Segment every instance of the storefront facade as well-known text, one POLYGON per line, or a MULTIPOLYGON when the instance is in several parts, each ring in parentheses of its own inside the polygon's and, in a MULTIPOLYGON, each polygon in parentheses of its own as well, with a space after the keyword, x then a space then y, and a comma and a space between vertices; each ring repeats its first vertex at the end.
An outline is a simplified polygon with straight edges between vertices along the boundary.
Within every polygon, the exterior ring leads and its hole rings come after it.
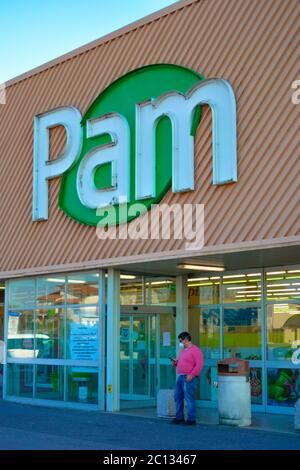
POLYGON ((2 362, 1 381, 3 399, 21 402, 112 411, 130 407, 155 406, 158 389, 173 388, 177 377, 169 359, 177 353, 177 334, 187 328, 204 353, 205 363, 197 394, 198 406, 217 407, 217 360, 232 356, 249 360, 253 410, 264 412, 291 413, 300 393, 300 251, 299 158, 297 153, 298 109, 291 99, 291 84, 297 77, 297 18, 300 8, 298 1, 251 2, 191 0, 177 4, 9 82, 6 88, 6 105, 0 105, 0 183, 3 190, 1 216, 4 225, 0 247, 0 318, 2 362), (187 246, 187 239, 175 236, 177 224, 171 228, 169 238, 161 236, 166 228, 165 224, 155 238, 146 224, 154 210, 149 203, 173 205, 182 210, 182 226, 189 225, 183 208, 201 206, 200 246, 187 246), (95 212, 100 205, 112 216, 116 197, 125 196, 130 209, 144 200, 146 209, 124 214, 118 204, 115 237, 106 237, 95 229, 100 220, 108 221, 106 232, 112 234, 114 227, 106 213, 95 212), (100 147, 101 158, 93 169, 94 186, 88 185, 87 169, 100 147), (186 122, 179 119, 186 110, 190 111, 189 139, 181 141, 181 132, 186 122), (149 122, 155 125, 156 141, 147 140, 149 122), (63 164, 58 168, 56 159, 59 155, 63 164), (122 231, 125 226, 130 230, 126 237, 122 231), (177 124, 169 128, 168 119, 177 124), (95 196, 99 205, 91 205, 95 196))

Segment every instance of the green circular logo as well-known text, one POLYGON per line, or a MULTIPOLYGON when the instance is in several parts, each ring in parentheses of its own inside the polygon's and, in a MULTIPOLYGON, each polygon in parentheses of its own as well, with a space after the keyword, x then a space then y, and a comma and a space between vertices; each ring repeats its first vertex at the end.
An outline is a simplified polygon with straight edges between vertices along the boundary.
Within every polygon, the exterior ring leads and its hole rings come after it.
MULTIPOLYGON (((77 191, 77 173, 81 161, 87 153, 94 149, 107 145, 111 142, 111 138, 108 134, 97 137, 87 138, 87 121, 100 118, 110 113, 115 113, 125 118, 128 123, 130 131, 130 197, 127 205, 128 209, 134 204, 142 202, 136 200, 135 181, 136 137, 136 105, 150 99, 155 99, 165 93, 174 91, 185 94, 197 83, 205 78, 194 71, 180 66, 168 64, 158 64, 144 67, 133 71, 123 76, 114 82, 101 93, 87 111, 82 119, 83 133, 83 142, 81 154, 75 165, 63 175, 59 196, 59 207, 70 217, 81 223, 93 226, 100 225, 109 225, 109 212, 113 210, 115 215, 110 219, 117 224, 128 222, 141 214, 137 213, 129 216, 120 210, 118 204, 106 208, 97 215, 97 210, 86 207, 80 200, 77 191)), ((156 128, 155 168, 156 176, 156 197, 149 198, 142 201, 145 211, 150 209, 152 204, 157 204, 171 187, 172 171, 172 131, 170 119, 164 115, 159 121, 156 128)), ((112 165, 108 162, 96 169, 94 176, 94 187, 100 190, 109 187, 112 177, 112 165)), ((201 109, 199 108, 193 127, 197 127, 201 114, 201 109)))

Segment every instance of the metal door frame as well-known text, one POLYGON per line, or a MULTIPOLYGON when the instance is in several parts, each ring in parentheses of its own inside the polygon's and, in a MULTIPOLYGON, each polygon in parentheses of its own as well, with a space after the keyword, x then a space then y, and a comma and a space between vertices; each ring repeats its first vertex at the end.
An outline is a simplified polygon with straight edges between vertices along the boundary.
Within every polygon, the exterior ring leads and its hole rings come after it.
POLYGON ((120 394, 120 399, 125 400, 127 399, 131 401, 146 400, 156 400, 158 391, 160 387, 160 340, 159 342, 160 334, 160 315, 165 314, 176 314, 176 307, 133 305, 124 305, 120 307, 120 318, 125 316, 129 317, 130 325, 130 332, 132 329, 132 319, 135 317, 148 317, 148 324, 149 332, 147 349, 150 353, 152 330, 151 320, 155 316, 155 341, 154 350, 155 352, 154 363, 151 360, 151 356, 149 353, 149 365, 154 365, 154 397, 151 396, 151 368, 148 366, 148 375, 149 391, 150 395, 135 395, 130 392, 133 385, 132 348, 132 343, 130 343, 129 376, 129 394, 120 394))
POLYGON ((149 358, 150 358, 151 336, 151 323, 152 315, 147 315, 140 313, 134 315, 126 314, 120 314, 120 319, 124 318, 128 319, 129 323, 130 338, 129 341, 129 359, 128 363, 129 367, 129 393, 120 394, 120 398, 126 400, 131 401, 146 400, 150 400, 151 398, 150 368, 148 366, 147 375, 148 375, 147 380, 148 381, 147 388, 147 394, 134 394, 133 385, 134 385, 133 374, 134 369, 133 346, 132 336, 133 328, 133 323, 135 318, 137 319, 141 318, 145 319, 147 326, 148 335, 146 343, 146 350, 149 358))

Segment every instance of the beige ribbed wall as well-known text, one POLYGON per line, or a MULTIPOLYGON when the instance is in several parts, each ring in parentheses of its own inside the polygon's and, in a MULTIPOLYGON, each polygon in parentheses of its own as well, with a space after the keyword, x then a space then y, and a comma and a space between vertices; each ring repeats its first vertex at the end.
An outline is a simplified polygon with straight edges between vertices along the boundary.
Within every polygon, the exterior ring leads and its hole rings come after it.
MULTIPOLYGON (((114 80, 129 71, 146 64, 166 62, 193 68, 207 77, 223 77, 231 83, 236 94, 238 109, 238 183, 217 187, 212 185, 211 142, 211 114, 206 110, 197 134, 196 145, 196 191, 184 194, 167 194, 162 202, 197 202, 205 204, 205 247, 293 237, 300 237, 300 173, 299 142, 300 106, 291 104, 291 82, 300 78, 300 2, 296 0, 200 0, 180 4, 165 11, 162 16, 153 15, 146 22, 141 21, 121 34, 111 36, 45 67, 10 82, 7 91, 7 104, 0 106, 0 179, 1 201, 0 272, 39 267, 182 249, 182 241, 98 241, 94 228, 81 225, 72 220, 59 210, 57 204, 60 179, 50 182, 49 221, 36 223, 31 222, 33 123, 34 115, 62 105, 77 106, 83 114, 100 92, 114 80)), ((52 152, 55 156, 63 143, 63 132, 53 132, 52 152)))

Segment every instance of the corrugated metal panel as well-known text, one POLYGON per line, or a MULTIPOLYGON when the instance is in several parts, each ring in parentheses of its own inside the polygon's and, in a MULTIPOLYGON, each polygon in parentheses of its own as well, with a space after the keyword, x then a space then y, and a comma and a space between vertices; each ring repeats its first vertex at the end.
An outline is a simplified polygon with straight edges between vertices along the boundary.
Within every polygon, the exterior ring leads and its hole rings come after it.
MULTIPOLYGON (((95 45, 22 79, 12 81, 7 90, 7 104, 0 107, 0 174, 2 231, 0 242, 0 271, 7 271, 101 259, 183 249, 183 242, 178 240, 99 241, 94 228, 80 225, 67 217, 56 207, 60 180, 52 181, 49 190, 49 218, 47 222, 35 223, 31 222, 33 119, 35 114, 63 105, 75 105, 83 113, 104 88, 119 76, 145 64, 165 62, 180 64, 194 69, 209 77, 222 77, 230 81, 235 91, 238 105, 238 170, 239 178, 237 183, 218 187, 212 186, 211 139, 211 112, 205 111, 196 139, 196 190, 192 193, 174 195, 169 191, 162 202, 183 204, 189 202, 205 203, 205 246, 209 247, 288 237, 300 236, 299 178, 300 174, 299 143, 299 108, 291 103, 291 82, 299 77, 300 49, 300 2, 296 0, 201 0, 185 3, 179 8, 145 23, 141 22, 134 29, 95 45)), ((63 149, 64 133, 58 130, 53 133, 52 151, 54 157, 63 149)))

